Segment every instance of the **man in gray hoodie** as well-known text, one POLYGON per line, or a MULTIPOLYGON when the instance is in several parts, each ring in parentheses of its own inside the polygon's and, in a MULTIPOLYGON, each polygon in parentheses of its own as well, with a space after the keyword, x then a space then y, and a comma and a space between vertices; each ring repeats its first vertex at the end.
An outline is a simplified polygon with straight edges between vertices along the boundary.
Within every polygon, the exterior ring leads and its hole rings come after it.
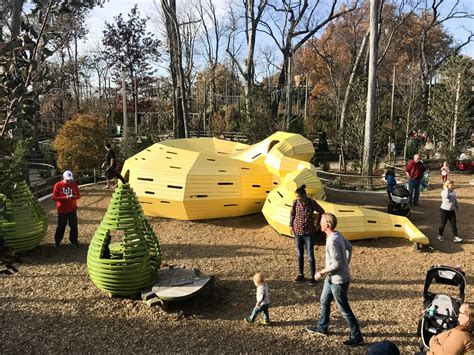
POLYGON ((352 254, 352 246, 341 234, 335 230, 337 223, 336 217, 330 213, 324 213, 320 219, 321 231, 326 232, 325 268, 315 274, 315 279, 319 280, 323 275, 327 275, 324 284, 320 300, 321 304, 321 312, 319 321, 316 326, 307 326, 306 330, 310 333, 324 336, 328 336, 328 330, 331 302, 334 299, 340 312, 346 320, 350 329, 350 336, 348 340, 344 341, 344 345, 351 346, 361 345, 364 341, 357 321, 349 305, 347 294, 350 281, 350 276, 349 265, 352 254))

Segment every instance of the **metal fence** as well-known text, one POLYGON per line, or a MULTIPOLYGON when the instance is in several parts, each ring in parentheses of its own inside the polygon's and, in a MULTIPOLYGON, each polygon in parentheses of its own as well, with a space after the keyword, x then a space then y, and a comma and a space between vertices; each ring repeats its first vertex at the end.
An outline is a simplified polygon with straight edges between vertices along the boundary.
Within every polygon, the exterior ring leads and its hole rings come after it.
MULTIPOLYGON (((44 179, 34 184, 30 183, 30 189, 35 197, 38 198, 45 196, 51 193, 55 184, 63 179, 62 174, 55 173, 54 175, 44 179)), ((86 170, 75 173, 74 181, 80 185, 90 183, 96 183, 105 179, 101 169, 93 169, 91 170, 86 170)))
MULTIPOLYGON (((321 170, 317 170, 318 177, 324 184, 327 187, 344 190, 361 191, 384 191, 387 185, 382 175, 374 176, 365 176, 361 175, 330 172, 321 170)), ((397 176, 397 183, 407 183, 407 178, 404 174, 397 176)))

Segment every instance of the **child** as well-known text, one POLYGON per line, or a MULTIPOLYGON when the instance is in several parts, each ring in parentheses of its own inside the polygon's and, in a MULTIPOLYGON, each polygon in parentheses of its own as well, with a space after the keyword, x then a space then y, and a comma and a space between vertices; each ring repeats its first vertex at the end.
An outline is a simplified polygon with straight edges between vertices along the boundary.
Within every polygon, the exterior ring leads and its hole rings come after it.
POLYGON ((451 225, 452 231, 454 238, 453 242, 458 243, 462 242, 462 239, 458 237, 457 233, 456 212, 458 208, 457 198, 456 193, 454 190, 454 182, 448 179, 443 186, 443 191, 441 192, 442 202, 440 209, 441 219, 441 223, 439 228, 438 241, 444 241, 443 232, 447 222, 449 220, 451 225))
POLYGON ((251 313, 250 317, 247 317, 243 320, 248 324, 253 324, 257 315, 263 311, 264 318, 261 322, 262 325, 270 325, 269 313, 268 309, 270 304, 269 293, 269 289, 268 284, 264 282, 264 278, 261 273, 256 273, 253 278, 254 283, 256 287, 256 296, 257 302, 251 313))
POLYGON ((395 186, 397 182, 396 183, 395 175, 395 171, 393 167, 389 167, 386 172, 385 175, 385 179, 387 183, 387 192, 388 194, 392 193, 395 186))
POLYGON ((441 169, 441 174, 443 183, 445 183, 448 179, 448 175, 450 171, 449 166, 447 161, 445 161, 441 169))

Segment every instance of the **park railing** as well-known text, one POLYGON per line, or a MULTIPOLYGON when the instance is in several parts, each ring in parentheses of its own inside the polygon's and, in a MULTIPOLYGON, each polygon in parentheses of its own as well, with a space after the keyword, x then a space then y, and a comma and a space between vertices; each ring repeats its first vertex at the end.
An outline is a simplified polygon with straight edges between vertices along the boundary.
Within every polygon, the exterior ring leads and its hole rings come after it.
MULTIPOLYGON (((43 197, 51 193, 55 184, 63 179, 62 174, 55 173, 54 175, 43 179, 34 183, 30 183, 29 187, 35 197, 38 198, 43 197)), ((90 169, 86 170, 80 171, 74 174, 74 181, 79 185, 90 183, 96 183, 105 179, 103 175, 103 171, 100 169, 90 169)))
MULTIPOLYGON (((383 176, 381 175, 365 176, 357 174, 351 174, 332 172, 324 171, 318 169, 317 172, 318 178, 323 182, 326 187, 343 190, 358 191, 385 191, 387 186, 383 176)), ((406 183, 408 179, 404 176, 398 174, 397 179, 397 183, 406 183)))

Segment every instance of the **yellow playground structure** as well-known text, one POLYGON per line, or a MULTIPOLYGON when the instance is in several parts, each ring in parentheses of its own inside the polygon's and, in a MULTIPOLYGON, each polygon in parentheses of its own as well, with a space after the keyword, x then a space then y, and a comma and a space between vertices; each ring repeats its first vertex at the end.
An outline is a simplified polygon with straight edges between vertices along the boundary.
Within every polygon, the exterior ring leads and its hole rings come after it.
POLYGON ((281 234, 289 235, 289 221, 290 211, 296 188, 305 184, 308 195, 317 200, 326 211, 333 213, 338 217, 338 229, 350 240, 380 237, 400 237, 405 238, 416 244, 427 245, 430 241, 406 217, 396 216, 356 206, 329 203, 324 201, 326 197, 323 186, 318 178, 315 167, 309 162, 314 154, 313 144, 301 135, 284 132, 277 132, 261 142, 250 146, 245 144, 213 138, 198 138, 167 140, 153 145, 125 161, 122 173, 136 193, 146 215, 189 220, 205 219, 238 216, 262 212, 270 225, 281 234))

